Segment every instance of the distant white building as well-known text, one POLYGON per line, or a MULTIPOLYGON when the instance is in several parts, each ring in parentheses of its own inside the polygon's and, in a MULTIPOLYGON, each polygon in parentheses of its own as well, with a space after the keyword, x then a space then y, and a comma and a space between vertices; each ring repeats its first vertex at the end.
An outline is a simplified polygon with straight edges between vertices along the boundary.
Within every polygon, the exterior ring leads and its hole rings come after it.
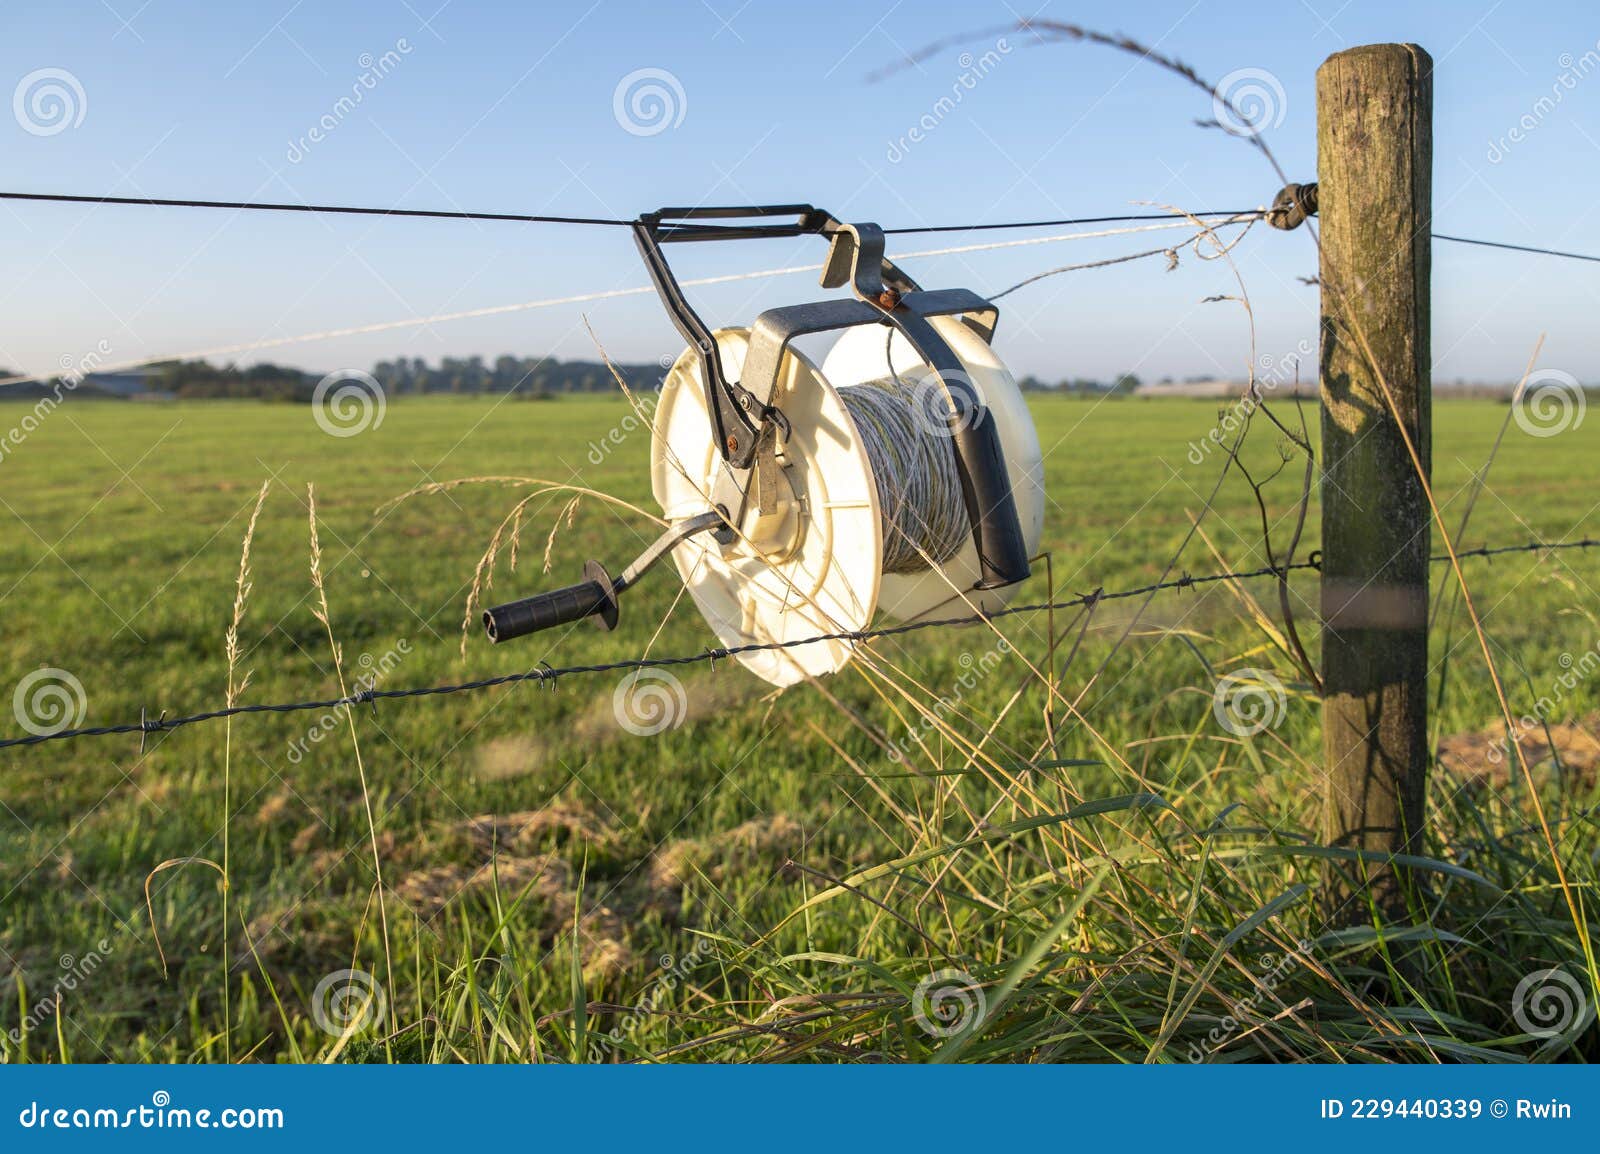
POLYGON ((1141 383, 1134 391, 1134 396, 1155 398, 1166 397, 1201 399, 1237 397, 1242 395, 1246 387, 1245 382, 1214 379, 1185 382, 1173 381, 1159 383, 1141 383))
POLYGON ((113 372, 89 372, 80 384, 94 390, 119 396, 131 397, 148 391, 148 379, 152 375, 149 369, 136 368, 113 372))

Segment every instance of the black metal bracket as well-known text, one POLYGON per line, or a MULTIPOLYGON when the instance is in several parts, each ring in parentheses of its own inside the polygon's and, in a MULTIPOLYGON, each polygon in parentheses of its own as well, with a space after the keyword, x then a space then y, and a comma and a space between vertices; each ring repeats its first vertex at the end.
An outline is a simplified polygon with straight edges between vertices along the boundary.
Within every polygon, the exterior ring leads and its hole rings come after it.
POLYGON ((807 205, 666 208, 642 215, 633 227, 635 241, 655 288, 679 332, 699 356, 716 443, 724 460, 733 468, 748 469, 755 456, 763 423, 782 420, 782 415, 769 407, 770 389, 752 389, 726 375, 711 330, 688 302, 661 246, 672 243, 783 238, 811 235, 827 236, 832 242, 822 282, 826 288, 843 285, 852 269, 862 269, 858 276, 875 278, 874 296, 882 293, 886 286, 897 293, 917 291, 917 283, 882 255, 881 233, 873 226, 863 226, 877 235, 876 251, 863 261, 855 227, 842 224, 829 214, 807 205), (703 223, 716 220, 771 221, 736 225, 703 223))

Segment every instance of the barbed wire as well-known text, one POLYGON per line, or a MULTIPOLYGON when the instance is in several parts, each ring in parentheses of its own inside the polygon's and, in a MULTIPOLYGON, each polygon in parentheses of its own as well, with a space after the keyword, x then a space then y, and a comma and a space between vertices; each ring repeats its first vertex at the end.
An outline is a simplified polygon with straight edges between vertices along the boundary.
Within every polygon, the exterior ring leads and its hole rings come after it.
MULTIPOLYGON (((0 740, 0 749, 36 745, 59 740, 138 733, 145 736, 210 721, 248 714, 299 712, 347 708, 387 700, 410 699, 474 692, 503 685, 530 682, 556 684, 561 677, 707 664, 751 653, 784 650, 831 641, 865 642, 927 630, 986 623, 1015 615, 1080 608, 1093 608, 1102 603, 1232 581, 1270 577, 1282 579, 1295 572, 1321 569, 1320 551, 1313 551, 1304 562, 1195 576, 1185 573, 1178 578, 1110 592, 1101 587, 1066 600, 1008 606, 991 613, 923 620, 872 629, 826 633, 785 641, 713 648, 697 653, 558 667, 542 664, 535 669, 458 683, 398 689, 371 689, 337 698, 231 706, 173 718, 164 716, 116 725, 75 728, 0 740)), ((1509 554, 1600 548, 1600 539, 1553 542, 1534 541, 1504 546, 1485 546, 1456 552, 1457 559, 1488 558, 1509 554)), ((1435 564, 1451 560, 1446 554, 1429 558, 1435 564)))

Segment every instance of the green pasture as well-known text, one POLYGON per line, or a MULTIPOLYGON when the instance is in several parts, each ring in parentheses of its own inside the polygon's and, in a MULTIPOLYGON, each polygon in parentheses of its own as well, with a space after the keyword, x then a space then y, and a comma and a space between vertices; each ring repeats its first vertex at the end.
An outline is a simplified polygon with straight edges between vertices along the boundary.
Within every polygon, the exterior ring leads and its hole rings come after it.
MULTIPOLYGON (((0 1054, 9 1061, 538 1060, 1509 1060, 1594 1057, 1595 774, 1591 755, 1600 687, 1578 672, 1600 643, 1600 550, 1463 562, 1501 675, 1519 713, 1543 699, 1531 788, 1482 734, 1500 715, 1483 657, 1445 566, 1436 567, 1436 738, 1425 900, 1400 927, 1331 925, 1320 908, 1318 705, 1260 616, 1281 631, 1277 591, 1267 579, 999 620, 997 629, 930 630, 877 644, 871 669, 777 694, 730 662, 676 669, 687 713, 665 733, 638 737, 617 723, 618 672, 324 713, 259 713, 149 736, 96 737, 0 751, 0 1054), (1217 679, 1243 669, 1270 671, 1284 687, 1277 723, 1243 738, 1217 724, 1217 679), (1569 974, 1588 1014, 1556 1036, 1529 1032, 1515 1001, 1523 977, 1557 967, 1569 974)), ((222 401, 158 404, 69 400, 0 459, 0 691, 45 668, 81 684, 84 726, 203 711, 223 704, 242 538, 263 480, 235 678, 243 704, 341 696, 309 569, 307 485, 315 486, 328 610, 347 685, 424 686, 554 666, 698 652, 716 643, 666 568, 627 596, 617 632, 581 626, 495 648, 461 624, 480 555, 531 479, 607 492, 650 511, 647 438, 619 399, 425 398, 390 402, 380 425, 352 437, 328 436, 305 406, 222 401), (495 477, 389 505, 415 486, 495 477)), ((1219 452, 1190 452, 1219 421, 1216 402, 1031 398, 1049 472, 1048 554, 1021 596, 1030 602, 1268 563, 1256 498, 1219 452)), ((1492 455, 1508 407, 1465 400, 1435 406, 1435 490, 1461 546, 1600 537, 1599 424, 1536 438, 1512 423, 1492 455)), ((515 573, 503 552, 488 597, 506 599, 573 580, 586 557, 625 563, 654 532, 646 518, 559 490, 526 506, 515 573)), ((1275 549, 1289 545, 1304 465, 1258 415, 1242 458, 1263 489, 1275 549)), ((1290 594, 1301 636, 1315 655, 1315 573, 1297 573, 1290 594)), ((1297 560, 1318 542, 1314 493, 1297 560)), ((0 427, 15 427, 32 405, 0 403, 0 427)), ((5 737, 25 731, 0 709, 5 737)), ((1298 429, 1292 403, 1272 411, 1298 429)))

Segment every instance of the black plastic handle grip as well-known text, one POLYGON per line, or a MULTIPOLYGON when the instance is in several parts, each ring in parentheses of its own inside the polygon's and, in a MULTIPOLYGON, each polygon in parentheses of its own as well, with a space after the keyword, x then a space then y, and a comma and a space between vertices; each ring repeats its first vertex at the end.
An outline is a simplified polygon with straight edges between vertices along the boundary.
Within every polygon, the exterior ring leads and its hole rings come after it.
POLYGON ((618 618, 617 595, 612 581, 599 562, 591 561, 584 567, 586 581, 487 609, 483 615, 484 627, 491 642, 497 643, 594 616, 597 625, 606 630, 614 629, 618 618))

